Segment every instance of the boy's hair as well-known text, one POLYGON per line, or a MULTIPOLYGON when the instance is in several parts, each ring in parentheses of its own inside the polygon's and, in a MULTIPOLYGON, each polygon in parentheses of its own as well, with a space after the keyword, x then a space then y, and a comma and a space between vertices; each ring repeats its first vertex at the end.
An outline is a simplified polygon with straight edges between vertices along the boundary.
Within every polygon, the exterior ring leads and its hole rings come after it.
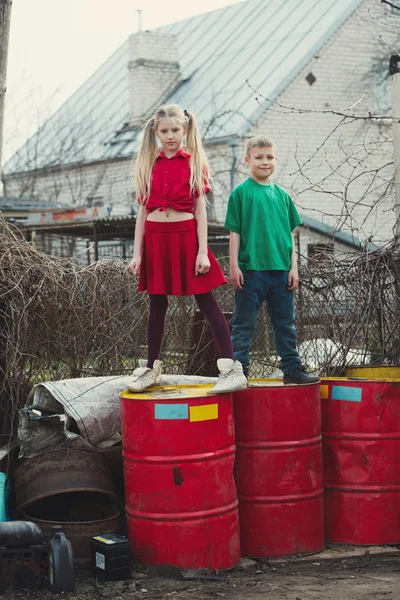
POLYGON ((209 184, 209 167, 202 141, 199 132, 195 116, 187 111, 183 111, 179 106, 172 104, 159 107, 152 118, 148 120, 143 129, 143 135, 136 161, 135 171, 136 193, 140 204, 146 204, 150 193, 152 172, 158 153, 158 147, 156 135, 157 127, 162 119, 172 119, 186 129, 186 135, 187 149, 190 154, 190 189, 192 194, 203 195, 204 186, 209 184))
POLYGON ((271 147, 276 153, 276 146, 274 141, 266 136, 262 135, 257 136, 253 137, 248 140, 246 146, 246 156, 250 157, 250 152, 252 148, 257 147, 271 147))

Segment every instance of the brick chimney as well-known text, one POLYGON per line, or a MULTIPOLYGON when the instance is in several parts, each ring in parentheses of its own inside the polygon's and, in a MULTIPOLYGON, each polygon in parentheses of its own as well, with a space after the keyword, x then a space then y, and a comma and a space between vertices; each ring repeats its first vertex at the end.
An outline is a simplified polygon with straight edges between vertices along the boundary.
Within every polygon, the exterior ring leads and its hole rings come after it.
POLYGON ((151 31, 140 31, 130 36, 129 86, 130 124, 141 124, 157 106, 164 103, 168 95, 176 86, 179 82, 180 78, 179 54, 177 40, 175 36, 156 33, 151 31))

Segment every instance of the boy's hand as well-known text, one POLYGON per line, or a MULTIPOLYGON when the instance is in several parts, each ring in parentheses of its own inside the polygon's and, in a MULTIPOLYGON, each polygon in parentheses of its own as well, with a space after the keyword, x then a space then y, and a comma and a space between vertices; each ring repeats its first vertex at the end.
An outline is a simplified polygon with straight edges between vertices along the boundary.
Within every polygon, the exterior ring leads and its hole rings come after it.
POLYGON ((288 290, 290 291, 294 290, 298 288, 299 279, 298 272, 297 268, 293 268, 289 271, 288 278, 288 290))
POLYGON ((209 271, 211 266, 210 263, 207 253, 199 252, 196 259, 195 269, 195 273, 196 277, 198 275, 205 274, 209 271))
POLYGON ((242 271, 238 268, 240 267, 231 267, 230 274, 230 280, 235 289, 242 290, 242 286, 244 285, 244 277, 242 271))

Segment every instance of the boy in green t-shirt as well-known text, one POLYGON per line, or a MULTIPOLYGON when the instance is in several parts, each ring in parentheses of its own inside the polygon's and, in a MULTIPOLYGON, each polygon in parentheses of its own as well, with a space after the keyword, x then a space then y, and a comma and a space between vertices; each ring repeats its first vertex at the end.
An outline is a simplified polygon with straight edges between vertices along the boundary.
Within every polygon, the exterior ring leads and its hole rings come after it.
POLYGON ((230 195, 225 223, 225 227, 230 230, 230 276, 232 285, 236 288, 232 333, 235 360, 242 362, 244 373, 248 376, 250 347, 259 309, 265 300, 274 331, 277 351, 281 359, 280 367, 283 372, 283 382, 301 384, 318 382, 319 378, 306 372, 296 349, 296 331, 294 325, 294 291, 298 286, 297 256, 294 248, 292 232, 302 221, 288 193, 270 180, 276 164, 276 150, 274 142, 265 136, 257 136, 247 141, 245 162, 250 166, 251 176, 235 188, 230 195))

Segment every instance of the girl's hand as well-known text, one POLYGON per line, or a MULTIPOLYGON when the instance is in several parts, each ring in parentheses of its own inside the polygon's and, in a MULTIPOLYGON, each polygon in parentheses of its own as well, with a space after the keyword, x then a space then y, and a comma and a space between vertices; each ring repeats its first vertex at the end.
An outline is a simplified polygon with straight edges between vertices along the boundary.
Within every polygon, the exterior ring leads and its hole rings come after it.
POLYGON ((128 270, 131 274, 136 276, 138 275, 140 271, 141 261, 141 257, 136 257, 134 256, 128 266, 128 270))
POLYGON ((209 271, 211 266, 210 263, 207 253, 199 252, 196 259, 195 270, 195 275, 200 275, 205 274, 209 271))
POLYGON ((242 286, 244 285, 244 277, 242 271, 238 268, 240 267, 231 267, 230 274, 230 279, 231 283, 235 289, 242 290, 242 286))
POLYGON ((293 268, 289 271, 288 278, 288 291, 292 291, 298 288, 299 279, 298 272, 297 268, 293 268))

